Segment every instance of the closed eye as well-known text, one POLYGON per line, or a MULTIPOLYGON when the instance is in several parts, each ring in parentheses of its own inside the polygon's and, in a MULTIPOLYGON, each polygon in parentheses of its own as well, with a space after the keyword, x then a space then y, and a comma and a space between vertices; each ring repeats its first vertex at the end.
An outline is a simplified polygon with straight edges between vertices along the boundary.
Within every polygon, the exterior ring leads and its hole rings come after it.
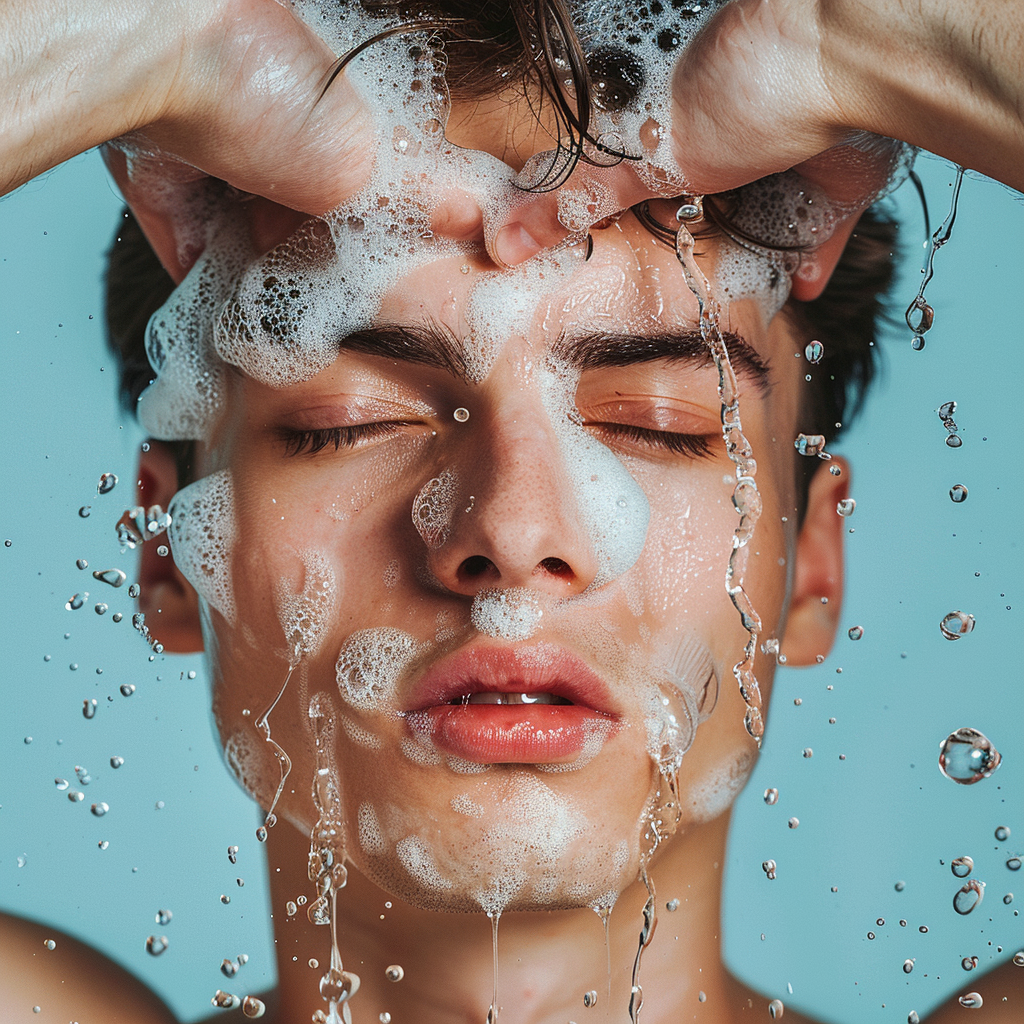
POLYGON ((282 429, 281 434, 287 457, 303 454, 313 455, 331 446, 336 451, 342 448, 354 448, 361 442, 396 433, 401 428, 410 424, 403 421, 381 421, 353 425, 324 428, 300 429, 282 429))
POLYGON ((693 458, 707 458, 712 456, 711 443, 706 435, 683 433, 658 430, 627 423, 603 422, 587 421, 584 426, 595 428, 595 432, 606 435, 611 443, 629 442, 644 447, 658 449, 693 458))

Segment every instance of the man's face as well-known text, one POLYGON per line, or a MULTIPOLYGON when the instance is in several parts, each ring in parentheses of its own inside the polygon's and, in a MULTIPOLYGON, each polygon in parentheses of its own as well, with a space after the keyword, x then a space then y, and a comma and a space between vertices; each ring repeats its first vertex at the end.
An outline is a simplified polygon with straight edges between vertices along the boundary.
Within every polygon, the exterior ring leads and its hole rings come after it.
MULTIPOLYGON (((225 503, 202 543, 225 553, 228 574, 207 588, 206 642, 215 667, 215 712, 229 762, 247 788, 268 808, 282 778, 274 744, 288 752, 292 769, 276 811, 308 834, 318 819, 340 828, 350 860, 383 888, 418 905, 464 910, 611 904, 664 834, 719 814, 738 791, 755 757, 732 669, 748 639, 724 584, 738 516, 731 500, 734 468, 723 445, 717 371, 699 335, 697 307, 674 256, 627 215, 595 232, 592 258, 580 251, 500 272, 483 257, 443 257, 404 276, 385 296, 375 328, 343 340, 333 365, 306 382, 273 389, 240 372, 231 375, 226 415, 203 460, 225 503), (268 720, 275 744, 265 743, 264 714, 293 669, 288 688, 268 720)), ((729 305, 723 320, 739 379, 743 429, 753 447, 764 508, 743 580, 769 639, 782 633, 796 527, 794 449, 804 365, 780 317, 766 325, 755 301, 729 305)), ((702 264, 713 274, 720 249, 709 241, 702 264)), ((767 689, 773 666, 761 658, 757 676, 767 689)))

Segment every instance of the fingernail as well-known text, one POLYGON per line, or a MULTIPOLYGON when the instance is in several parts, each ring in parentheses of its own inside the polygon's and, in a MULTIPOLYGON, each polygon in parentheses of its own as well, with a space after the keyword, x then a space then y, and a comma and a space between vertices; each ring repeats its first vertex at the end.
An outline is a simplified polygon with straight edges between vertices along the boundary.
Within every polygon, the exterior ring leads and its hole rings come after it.
POLYGON ((525 261, 540 251, 542 247, 526 230, 521 223, 513 223, 505 226, 498 233, 493 244, 493 255, 499 264, 510 267, 517 265, 525 261))

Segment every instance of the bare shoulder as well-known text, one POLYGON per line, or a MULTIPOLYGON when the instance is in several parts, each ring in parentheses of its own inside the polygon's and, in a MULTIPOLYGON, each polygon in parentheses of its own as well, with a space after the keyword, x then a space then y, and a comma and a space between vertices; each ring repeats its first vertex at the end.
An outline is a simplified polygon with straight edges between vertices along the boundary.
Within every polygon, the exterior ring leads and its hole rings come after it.
MULTIPOLYGON (((970 974, 965 974, 961 994, 976 993, 982 997, 985 1015, 982 1019, 987 1024, 1018 1024, 1024 1017, 1024 969, 1010 961, 974 980, 970 974)), ((926 1024, 963 1024, 963 1006, 955 998, 927 1017, 926 1024)))
POLYGON ((70 1021, 90 1024, 174 1024, 175 1018, 163 1002, 140 981, 97 951, 55 929, 0 912, 0 958, 4 964, 0 976, 0 1023, 66 1024, 70 1021))

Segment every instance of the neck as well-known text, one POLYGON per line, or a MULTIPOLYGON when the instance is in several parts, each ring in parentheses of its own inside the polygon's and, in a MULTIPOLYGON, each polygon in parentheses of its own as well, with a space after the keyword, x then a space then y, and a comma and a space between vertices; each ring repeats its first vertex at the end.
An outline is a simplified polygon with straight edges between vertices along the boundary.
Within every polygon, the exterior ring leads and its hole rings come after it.
MULTIPOLYGON (((338 945, 345 969, 360 975, 361 985, 351 1004, 355 1024, 371 1024, 388 1012, 392 1020, 434 1024, 483 1024, 493 995, 492 923, 483 915, 449 915, 416 909, 393 898, 352 869, 347 885, 338 895, 338 945), (405 977, 394 983, 385 976, 389 965, 401 965, 405 977)), ((591 910, 505 914, 498 925, 498 1004, 501 1024, 561 1024, 584 1013, 584 993, 597 992, 597 1005, 585 1012, 588 1024, 625 1019, 647 890, 638 881, 621 895, 609 920, 607 948, 602 920, 591 910)), ((683 1007, 697 1009, 702 992, 715 1021, 728 1021, 747 1008, 747 993, 725 972, 720 955, 720 894, 729 814, 677 836, 654 862, 649 873, 657 891, 658 925, 642 965, 643 1024, 675 1024, 683 1007)), ((276 1018, 280 1022, 308 1021, 316 1009, 328 1009, 318 993, 318 980, 330 963, 330 928, 310 925, 305 913, 309 903, 288 916, 286 905, 314 888, 306 878, 307 840, 284 822, 271 832, 268 848, 279 983, 276 1018)))

